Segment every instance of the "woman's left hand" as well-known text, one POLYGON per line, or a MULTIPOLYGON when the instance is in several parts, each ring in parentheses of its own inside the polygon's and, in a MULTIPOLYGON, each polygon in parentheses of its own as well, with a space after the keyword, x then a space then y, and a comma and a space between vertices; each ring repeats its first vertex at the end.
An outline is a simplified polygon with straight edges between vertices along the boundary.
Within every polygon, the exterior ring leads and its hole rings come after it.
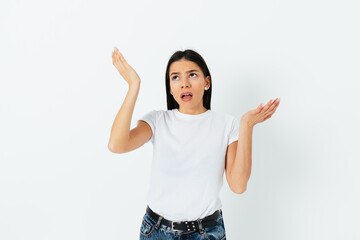
POLYGON ((273 102, 269 101, 265 106, 260 105, 255 109, 249 111, 242 116, 241 121, 245 122, 248 126, 252 128, 253 127, 257 124, 266 120, 270 118, 276 110, 280 103, 279 98, 276 98, 273 102))

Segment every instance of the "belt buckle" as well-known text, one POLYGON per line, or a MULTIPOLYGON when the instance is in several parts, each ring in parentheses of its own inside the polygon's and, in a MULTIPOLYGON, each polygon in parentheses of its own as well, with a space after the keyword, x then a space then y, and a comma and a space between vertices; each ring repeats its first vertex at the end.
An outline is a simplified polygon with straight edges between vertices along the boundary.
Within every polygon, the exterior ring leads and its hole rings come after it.
POLYGON ((202 220, 204 219, 197 219, 197 220, 199 227, 199 231, 201 234, 204 233, 205 230, 204 229, 202 225, 202 220))
POLYGON ((177 230, 179 229, 174 229, 174 225, 175 221, 172 221, 171 224, 172 230, 177 230))

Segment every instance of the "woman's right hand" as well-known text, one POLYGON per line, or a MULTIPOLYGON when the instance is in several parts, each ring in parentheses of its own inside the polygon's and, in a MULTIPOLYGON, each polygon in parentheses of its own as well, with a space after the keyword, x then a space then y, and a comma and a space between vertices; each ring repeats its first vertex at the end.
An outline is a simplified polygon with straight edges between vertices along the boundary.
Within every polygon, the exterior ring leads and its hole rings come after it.
POLYGON ((123 56, 120 52, 115 46, 112 55, 112 60, 113 64, 119 72, 129 85, 129 86, 132 84, 139 84, 140 82, 140 78, 136 72, 127 62, 123 56))

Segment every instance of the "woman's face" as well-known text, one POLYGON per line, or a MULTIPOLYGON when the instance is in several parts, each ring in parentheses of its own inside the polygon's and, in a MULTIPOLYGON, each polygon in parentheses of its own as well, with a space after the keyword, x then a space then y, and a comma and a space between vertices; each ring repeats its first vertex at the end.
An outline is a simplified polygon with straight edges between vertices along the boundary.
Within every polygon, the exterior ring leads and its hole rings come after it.
POLYGON ((184 113, 195 114, 199 113, 204 112, 203 101, 203 97, 205 88, 208 90, 210 86, 210 78, 209 76, 205 78, 203 73, 200 68, 197 64, 191 61, 185 59, 181 59, 181 60, 174 62, 170 65, 169 71, 170 85, 170 91, 176 101, 179 105, 179 111, 184 113), (185 92, 189 92, 192 94, 192 98, 187 97, 183 98, 180 96, 185 92))

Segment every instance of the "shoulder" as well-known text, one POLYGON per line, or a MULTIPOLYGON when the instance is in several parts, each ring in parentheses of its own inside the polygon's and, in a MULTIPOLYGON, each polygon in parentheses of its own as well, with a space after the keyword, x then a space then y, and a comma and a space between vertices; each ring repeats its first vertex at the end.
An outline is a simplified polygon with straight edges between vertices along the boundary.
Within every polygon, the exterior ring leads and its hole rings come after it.
POLYGON ((156 117, 160 115, 163 115, 165 111, 163 110, 159 110, 156 109, 148 111, 145 115, 152 116, 156 117))
POLYGON ((151 110, 142 115, 139 119, 140 120, 142 120, 149 123, 153 123, 155 126, 155 124, 159 118, 164 112, 164 110, 160 110, 154 109, 155 110, 151 110))
POLYGON ((153 109, 155 110, 151 110, 144 115, 152 118, 155 120, 155 119, 164 118, 171 118, 175 113, 174 114, 174 109, 169 110, 157 109, 153 109))
POLYGON ((238 120, 236 119, 238 118, 233 115, 228 113, 215 111, 212 111, 212 116, 215 118, 217 118, 227 123, 233 123, 231 122, 238 120))

